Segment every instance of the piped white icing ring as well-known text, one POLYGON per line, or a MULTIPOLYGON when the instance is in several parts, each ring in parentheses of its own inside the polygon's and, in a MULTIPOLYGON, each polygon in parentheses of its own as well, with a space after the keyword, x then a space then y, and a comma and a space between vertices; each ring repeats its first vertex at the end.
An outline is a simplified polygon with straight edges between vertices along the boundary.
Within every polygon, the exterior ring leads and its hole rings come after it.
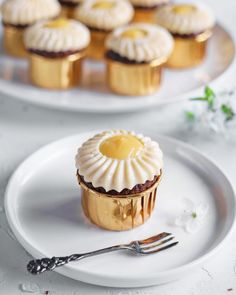
POLYGON ((120 193, 124 188, 131 189, 138 184, 143 184, 147 181, 153 180, 155 176, 159 176, 163 167, 163 154, 157 142, 153 141, 148 137, 123 130, 114 130, 108 131, 96 135, 84 143, 78 150, 76 157, 76 167, 80 175, 83 176, 86 182, 91 182, 94 187, 103 187, 106 191, 115 190, 120 193), (100 150, 100 146, 103 141, 111 137, 118 135, 125 135, 129 134, 134 136, 143 143, 143 148, 137 153, 135 157, 129 157, 123 160, 113 159, 102 154, 100 150))
POLYGON ((26 30, 25 35, 25 44, 26 48, 31 49, 40 50, 50 52, 59 52, 74 51, 81 50, 88 46, 90 39, 90 33, 88 29, 82 24, 74 20, 66 20, 66 25, 63 27, 48 27, 47 24, 51 22, 44 21, 37 23, 26 30))
POLYGON ((34 23, 39 20, 53 18, 59 15, 61 9, 60 5, 57 0, 46 0, 48 1, 42 0, 5 0, 1 7, 1 11, 3 22, 8 24, 17 25, 29 25, 34 23))
POLYGON ((117 29, 110 34, 107 39, 106 44, 107 49, 113 51, 121 56, 133 61, 142 62, 149 62, 155 59, 165 62, 168 58, 172 52, 174 43, 172 37, 167 30, 156 25, 141 23, 135 23, 130 25, 124 26, 117 29), (125 36, 125 32, 132 30, 143 32, 143 36, 136 38, 130 38, 125 36))
POLYGON ((97 0, 86 0, 79 5, 75 12, 75 18, 77 19, 89 27, 109 31, 120 26, 130 22, 132 20, 134 12, 132 5, 126 0, 105 0, 105 2, 110 4, 110 7, 103 8, 98 6, 100 2, 104 2, 97 0))
POLYGON ((209 29, 213 28, 215 22, 215 18, 210 8, 203 4, 197 3, 192 3, 190 4, 173 4, 165 6, 157 10, 156 16, 156 20, 157 24, 161 25, 172 33, 183 34, 196 34, 201 33, 209 29))

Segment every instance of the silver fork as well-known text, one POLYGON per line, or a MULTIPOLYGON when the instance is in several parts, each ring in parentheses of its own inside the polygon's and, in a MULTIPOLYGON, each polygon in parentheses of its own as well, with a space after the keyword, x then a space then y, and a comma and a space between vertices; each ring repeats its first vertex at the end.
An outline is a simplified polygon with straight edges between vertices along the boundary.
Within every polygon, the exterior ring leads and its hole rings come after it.
POLYGON ((33 260, 30 261, 27 266, 27 270, 34 275, 40 274, 46 271, 51 271, 58 267, 62 266, 71 262, 74 262, 88 257, 106 253, 119 250, 128 250, 138 255, 147 255, 156 253, 165 250, 174 246, 178 244, 177 242, 168 243, 174 239, 171 233, 164 232, 157 235, 150 237, 146 239, 137 241, 133 241, 127 244, 117 245, 105 248, 90 252, 81 254, 74 254, 69 256, 59 257, 45 258, 33 260))

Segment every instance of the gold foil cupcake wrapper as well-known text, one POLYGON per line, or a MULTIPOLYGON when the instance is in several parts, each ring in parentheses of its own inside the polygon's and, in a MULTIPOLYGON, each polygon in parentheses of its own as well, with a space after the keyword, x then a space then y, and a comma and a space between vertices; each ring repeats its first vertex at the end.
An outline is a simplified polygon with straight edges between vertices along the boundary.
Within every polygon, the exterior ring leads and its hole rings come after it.
POLYGON ((155 8, 151 9, 149 9, 135 8, 135 12, 133 22, 151 23, 155 23, 156 22, 155 20, 156 10, 155 8))
POLYGON ((74 15, 75 7, 71 6, 62 5, 60 16, 63 18, 68 18, 73 19, 74 15))
POLYGON ((173 52, 167 62, 167 66, 171 68, 186 68, 193 67, 199 65, 203 61, 206 54, 207 42, 210 37, 211 37, 212 33, 211 31, 207 31, 194 37, 184 38, 178 37, 174 37, 175 43, 173 52))
POLYGON ((149 63, 139 64, 128 64, 116 61, 111 59, 107 59, 107 76, 108 84, 111 90, 117 94, 126 95, 145 95, 150 94, 154 92, 159 88, 161 81, 161 66, 166 61, 162 60, 155 60, 149 63))
POLYGON ((15 57, 22 58, 28 57, 27 56, 27 52, 24 45, 23 38, 24 33, 25 29, 13 27, 14 26, 4 26, 3 33, 3 43, 4 49, 6 52, 8 54, 15 57))
POLYGON ((82 188, 82 204, 83 210, 85 214, 89 219, 93 223, 102 228, 110 230, 119 231, 128 230, 144 224, 151 215, 155 205, 156 200, 157 188, 159 184, 161 179, 161 174, 155 183, 152 187, 143 192, 135 194, 129 195, 112 195, 100 193, 87 187, 85 183, 81 179, 79 175, 77 175, 79 184, 82 188))
POLYGON ((97 30, 90 30, 91 36, 91 41, 86 53, 88 57, 93 59, 100 60, 104 59, 105 51, 105 40, 108 34, 109 33, 97 30))
POLYGON ((30 56, 30 63, 29 67, 30 77, 32 83, 39 87, 51 89, 67 89, 75 86, 79 84, 81 75, 81 60, 84 55, 83 51, 78 53, 69 55, 67 57, 59 58, 55 58, 45 57, 37 54, 31 53, 30 56))

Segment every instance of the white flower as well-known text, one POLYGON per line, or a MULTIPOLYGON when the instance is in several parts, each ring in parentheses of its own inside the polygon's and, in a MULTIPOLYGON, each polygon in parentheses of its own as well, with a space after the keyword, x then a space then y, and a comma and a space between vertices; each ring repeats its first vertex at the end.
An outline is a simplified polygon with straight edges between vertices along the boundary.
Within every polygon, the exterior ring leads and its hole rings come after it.
POLYGON ((202 203, 195 205, 191 200, 187 199, 185 199, 185 207, 184 211, 181 215, 176 218, 174 224, 177 226, 183 227, 188 233, 194 233, 198 231, 201 227, 203 224, 208 211, 208 207, 207 205, 202 203))

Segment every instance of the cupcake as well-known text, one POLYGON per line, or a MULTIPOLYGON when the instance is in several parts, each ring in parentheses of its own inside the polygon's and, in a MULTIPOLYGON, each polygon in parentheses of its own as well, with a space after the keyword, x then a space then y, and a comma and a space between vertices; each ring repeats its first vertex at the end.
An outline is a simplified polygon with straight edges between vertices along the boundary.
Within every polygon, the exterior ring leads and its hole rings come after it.
POLYGON ((156 10, 164 5, 168 4, 171 1, 169 0, 130 0, 130 1, 134 7, 135 11, 134 20, 134 22, 136 22, 155 23, 155 18, 156 10))
POLYGON ((130 25, 121 27, 115 30, 108 38, 106 42, 107 77, 109 87, 113 92, 124 95, 145 95, 150 94, 156 91, 160 85, 161 77, 161 71, 162 65, 166 62, 172 51, 173 47, 173 38, 165 29, 154 25, 142 23, 136 23, 130 25))
POLYGON ((68 18, 72 18, 74 17, 74 13, 75 9, 83 0, 59 0, 60 3, 62 7, 61 16, 64 17, 68 18))
POLYGON ((88 57, 96 59, 104 59, 104 45, 105 39, 110 32, 114 29, 120 26, 128 23, 132 20, 134 12, 131 4, 126 0, 86 0, 76 9, 75 14, 75 18, 90 28, 91 36, 91 42, 90 46, 88 50, 88 57))
POLYGON ((211 35, 215 22, 213 14, 209 8, 202 4, 193 3, 195 4, 172 4, 159 9, 156 15, 156 22, 168 30, 173 35, 175 42, 174 50, 168 62, 168 67, 179 68, 185 68, 195 66, 201 63, 205 57, 207 42, 211 35))
POLYGON ((60 13, 60 6, 57 0, 5 0, 2 5, 1 9, 3 28, 3 43, 5 51, 9 54, 16 57, 26 57, 26 51, 23 42, 23 38, 24 30, 29 26, 35 23, 40 20, 53 18, 57 17, 60 13))
POLYGON ((50 21, 41 21, 27 29, 25 33, 25 46, 29 54, 29 72, 32 83, 42 88, 59 89, 66 89, 77 85, 79 82, 81 74, 81 61, 84 55, 85 50, 90 41, 90 34, 88 29, 82 24, 74 20, 64 19, 63 18, 50 21))
POLYGON ((157 187, 161 179, 163 164, 163 156, 161 151, 157 142, 153 141, 148 137, 122 130, 114 130, 101 133, 86 141, 78 150, 76 157, 76 164, 78 181, 82 188, 82 205, 85 215, 95 224, 100 227, 111 230, 126 230, 131 229, 142 224, 150 217, 155 205, 157 187))

